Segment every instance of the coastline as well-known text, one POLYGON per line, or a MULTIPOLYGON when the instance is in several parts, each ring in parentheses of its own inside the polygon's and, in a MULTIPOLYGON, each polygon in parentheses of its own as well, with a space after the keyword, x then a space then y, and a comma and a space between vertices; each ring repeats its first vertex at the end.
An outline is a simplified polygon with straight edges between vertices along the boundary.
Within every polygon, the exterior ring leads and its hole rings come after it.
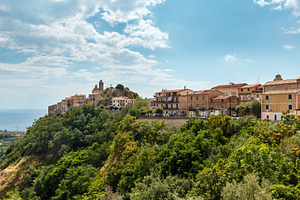
POLYGON ((15 131, 26 131, 28 126, 29 127, 33 125, 35 119, 36 120, 40 118, 40 117, 44 117, 47 113, 47 109, 0 109, 0 130, 15 131))

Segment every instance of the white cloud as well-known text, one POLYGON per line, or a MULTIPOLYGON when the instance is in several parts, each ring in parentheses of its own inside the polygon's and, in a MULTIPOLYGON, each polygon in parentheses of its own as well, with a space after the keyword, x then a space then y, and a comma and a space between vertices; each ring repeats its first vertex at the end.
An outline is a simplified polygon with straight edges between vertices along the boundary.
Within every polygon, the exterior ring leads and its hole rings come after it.
POLYGON ((233 62, 237 60, 238 60, 238 59, 235 54, 231 55, 232 54, 229 54, 225 56, 224 59, 226 62, 233 62))
POLYGON ((290 27, 289 29, 283 28, 284 31, 285 29, 285 33, 290 34, 296 34, 300 33, 300 28, 290 27))
POLYGON ((257 4, 263 7, 264 6, 269 5, 269 2, 267 2, 263 0, 253 0, 255 4, 257 4))
POLYGON ((283 45, 283 48, 289 50, 293 49, 295 47, 292 45, 290 45, 286 44, 288 45, 283 45))
POLYGON ((17 7, 14 1, 6 1, 0 3, 0 10, 5 11, 0 18, 0 47, 8 49, 26 55, 27 59, 17 64, 0 63, 0 71, 5 72, 6 76, 11 78, 15 76, 25 75, 28 80, 39 76, 44 81, 53 76, 64 76, 67 78, 78 78, 93 81, 97 80, 101 77, 107 77, 107 80, 112 82, 121 79, 128 82, 140 81, 138 82, 144 82, 155 76, 163 78, 169 77, 168 71, 154 69, 154 66, 158 63, 153 56, 146 57, 136 50, 132 50, 132 47, 141 47, 152 50, 159 48, 169 48, 168 39, 168 33, 161 31, 150 18, 152 14, 149 8, 156 5, 164 2, 165 0, 74 0, 37 1, 29 0, 25 2, 21 0, 17 7), (122 22, 125 28, 122 30, 98 32, 96 26, 87 19, 91 17, 96 18, 96 14, 100 12, 101 9, 102 23, 107 22, 113 26, 122 22), (98 66, 76 71, 72 66, 77 65, 78 62, 88 62, 98 66), (99 71, 97 74, 93 70, 99 71))
POLYGON ((300 5, 299 0, 271 0, 267 1, 263 0, 253 0, 254 3, 257 4, 262 7, 265 6, 272 6, 272 9, 275 10, 291 9, 294 15, 298 17, 300 16, 300 5))
POLYGON ((248 62, 252 62, 254 61, 250 59, 246 59, 243 61, 248 62))

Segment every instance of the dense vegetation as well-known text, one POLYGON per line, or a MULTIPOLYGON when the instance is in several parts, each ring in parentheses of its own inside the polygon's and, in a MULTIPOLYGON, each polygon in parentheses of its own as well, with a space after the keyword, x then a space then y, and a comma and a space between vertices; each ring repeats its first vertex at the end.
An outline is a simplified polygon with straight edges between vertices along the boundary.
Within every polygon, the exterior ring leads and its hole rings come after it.
POLYGON ((18 132, 20 131, 15 132, 11 131, 1 131, 0 129, 0 159, 6 151, 8 147, 12 144, 17 140, 23 137, 24 133, 25 132, 18 132))
POLYGON ((103 108, 85 104, 83 108, 72 109, 64 115, 42 118, 36 121, 33 126, 29 128, 25 136, 10 147, 1 161, 0 166, 2 170, 24 158, 30 158, 35 157, 37 161, 28 163, 19 169, 19 173, 24 175, 16 186, 2 191, 3 198, 12 199, 51 199, 55 200, 76 199, 92 200, 99 199, 131 199, 135 200, 162 199, 278 199, 296 200, 300 198, 300 119, 287 114, 284 121, 279 123, 256 121, 251 117, 244 119, 235 119, 222 115, 212 116, 205 121, 198 119, 191 119, 178 130, 174 127, 168 126, 163 122, 139 122, 136 117, 147 105, 139 101, 136 105, 126 107, 116 114, 112 114, 103 108))

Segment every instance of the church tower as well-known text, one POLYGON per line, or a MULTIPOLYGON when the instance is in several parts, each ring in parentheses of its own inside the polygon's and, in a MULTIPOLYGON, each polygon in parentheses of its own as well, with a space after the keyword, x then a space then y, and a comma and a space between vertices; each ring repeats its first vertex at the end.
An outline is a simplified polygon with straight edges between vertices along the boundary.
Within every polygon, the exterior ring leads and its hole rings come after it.
POLYGON ((100 80, 99 85, 99 90, 102 91, 104 90, 104 82, 103 84, 102 80, 100 80))

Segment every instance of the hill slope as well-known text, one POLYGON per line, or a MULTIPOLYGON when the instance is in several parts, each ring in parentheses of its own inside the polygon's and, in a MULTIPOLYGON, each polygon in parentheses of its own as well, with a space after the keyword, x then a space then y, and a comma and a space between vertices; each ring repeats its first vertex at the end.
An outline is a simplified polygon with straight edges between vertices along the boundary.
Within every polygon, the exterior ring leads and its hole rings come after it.
POLYGON ((231 199, 233 195, 241 199, 249 199, 254 195, 256 199, 299 199, 300 189, 300 133, 300 120, 291 117, 284 123, 271 123, 255 121, 251 118, 237 120, 226 116, 213 116, 206 121, 198 119, 191 119, 178 130, 176 127, 168 126, 163 122, 142 122, 129 115, 132 111, 141 108, 136 105, 126 107, 114 116, 104 109, 90 105, 86 105, 82 108, 72 109, 64 115, 42 118, 29 128, 25 136, 8 149, 0 164, 1 169, 0 180, 4 180, 11 175, 13 181, 9 182, 1 181, 0 186, 2 198, 43 199, 132 199, 231 199))

